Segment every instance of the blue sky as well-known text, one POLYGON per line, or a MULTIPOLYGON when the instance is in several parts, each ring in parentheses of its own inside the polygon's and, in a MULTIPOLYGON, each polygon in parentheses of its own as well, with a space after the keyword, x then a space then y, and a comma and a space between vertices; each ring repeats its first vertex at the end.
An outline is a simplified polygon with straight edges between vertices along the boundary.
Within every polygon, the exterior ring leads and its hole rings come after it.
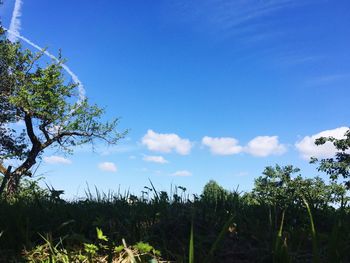
MULTIPOLYGON (((106 119, 121 116, 120 130, 130 128, 130 134, 116 147, 99 146, 95 154, 86 147, 77 150, 73 156, 66 156, 56 152, 47 152, 37 172, 56 188, 65 189, 67 197, 82 195, 87 183, 91 186, 95 185, 102 190, 130 189, 138 194, 150 178, 159 190, 169 190, 171 184, 186 186, 190 192, 199 193, 207 180, 214 179, 229 190, 240 186, 241 191, 251 189, 254 178, 260 175, 265 166, 277 164, 293 164, 302 169, 303 176, 314 176, 318 174, 314 166, 307 163, 311 155, 323 157, 331 156, 334 152, 330 144, 317 149, 312 141, 321 134, 341 137, 349 123, 350 79, 350 23, 349 1, 301 1, 285 0, 255 1, 200 0, 154 1, 67 1, 22 0, 19 33, 41 47, 47 47, 50 53, 55 54, 61 49, 69 67, 83 84, 90 101, 106 108, 106 119)), ((0 7, 1 23, 9 29, 15 0, 4 0, 4 5, 0 7)))

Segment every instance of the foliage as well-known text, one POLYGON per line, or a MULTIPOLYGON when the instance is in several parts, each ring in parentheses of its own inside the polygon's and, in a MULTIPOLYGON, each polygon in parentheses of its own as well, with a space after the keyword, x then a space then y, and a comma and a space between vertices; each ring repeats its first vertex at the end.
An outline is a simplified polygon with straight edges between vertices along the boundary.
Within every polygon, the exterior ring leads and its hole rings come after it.
MULTIPOLYGON (((316 145, 322 145, 328 142, 332 143, 335 147, 337 151, 335 157, 331 158, 321 159, 320 161, 316 158, 312 158, 310 162, 315 163, 319 161, 319 165, 318 170, 325 172, 329 175, 332 180, 337 180, 340 176, 345 179, 350 178, 350 128, 345 134, 343 139, 337 139, 333 137, 323 137, 319 138, 315 141, 316 145)), ((348 189, 350 189, 350 179, 344 182, 348 189)))
POLYGON ((292 166, 281 167, 277 164, 276 167, 266 167, 263 172, 263 176, 258 177, 255 181, 255 185, 252 192, 253 196, 257 199, 258 202, 273 206, 279 206, 282 210, 288 205, 295 201, 295 195, 296 190, 293 184, 292 174, 299 172, 299 169, 292 166))
MULTIPOLYGON (((38 200, 42 200, 46 199, 49 200, 53 200, 49 189, 41 188, 43 187, 39 186, 39 182, 43 180, 43 179, 44 178, 41 177, 37 178, 30 178, 32 179, 25 178, 21 181, 18 187, 18 191, 12 196, 9 198, 7 198, 7 202, 11 203, 15 203, 19 200, 29 202, 29 203, 38 200)), ((0 185, 2 180, 0 177, 0 185)))
POLYGON ((97 234, 97 239, 96 243, 84 243, 84 248, 65 248, 61 238, 55 245, 51 236, 46 237, 42 237, 44 241, 44 244, 38 245, 30 251, 24 251, 24 259, 30 262, 37 263, 47 262, 48 263, 55 262, 59 263, 80 262, 98 262, 102 263, 106 262, 119 263, 145 263, 151 262, 155 263, 160 262, 165 262, 160 260, 160 252, 156 250, 150 245, 147 243, 139 242, 132 246, 127 246, 124 238, 121 245, 117 245, 112 242, 104 235, 101 229, 96 228, 97 234))
POLYGON ((195 262, 272 262, 311 262, 314 254, 323 262, 330 262, 335 258, 340 262, 347 262, 350 245, 350 210, 347 204, 339 206, 340 199, 328 199, 329 194, 317 196, 318 191, 326 186, 328 192, 334 189, 329 185, 321 183, 317 180, 305 179, 298 175, 288 174, 296 169, 283 167, 275 168, 270 167, 262 178, 266 177, 269 189, 260 188, 244 195, 226 190, 216 183, 210 182, 199 197, 189 199, 185 187, 174 187, 182 192, 172 192, 177 196, 183 196, 180 200, 164 194, 153 186, 147 198, 119 192, 106 194, 96 191, 95 195, 89 190, 86 200, 58 201, 50 198, 50 192, 46 191, 34 198, 29 198, 28 194, 39 191, 29 191, 23 196, 19 195, 14 201, 0 200, 0 248, 1 256, 0 261, 11 262, 11 257, 21 261, 24 247, 26 257, 36 257, 37 262, 44 262, 50 258, 63 262, 64 257, 76 258, 76 262, 95 262, 119 258, 126 259, 142 255, 160 259, 158 250, 162 252, 162 257, 173 262, 188 262, 190 257, 195 262), (309 211, 303 200, 299 203, 300 194, 295 191, 296 185, 305 187, 305 199, 309 205, 309 211), (273 189, 281 179, 289 177, 279 190, 273 189), (287 198, 282 198, 280 192, 291 195, 287 198), (126 245, 123 239, 135 245, 126 245), (311 212, 313 217, 310 221, 311 212))
POLYGON ((118 119, 108 122, 103 122, 102 117, 104 110, 95 105, 89 104, 87 99, 77 94, 77 84, 67 82, 62 71, 62 65, 63 61, 60 56, 59 61, 53 61, 45 66, 40 66, 43 52, 33 53, 29 50, 22 50, 20 43, 12 43, 6 39, 4 31, 0 26, 0 172, 3 176, 0 193, 7 187, 7 192, 12 193, 17 190, 20 180, 24 175, 31 176, 30 170, 46 148, 55 147, 66 152, 71 152, 74 146, 92 142, 97 139, 114 144, 126 134, 120 133, 116 130, 118 119), (15 160, 20 164, 16 167, 5 166, 4 161, 15 160))
POLYGON ((202 198, 209 201, 215 201, 224 200, 226 199, 228 195, 228 191, 227 191, 221 186, 216 182, 214 180, 210 180, 204 187, 202 195, 202 198))
POLYGON ((297 173, 301 170, 292 166, 286 166, 282 167, 277 165, 274 167, 266 167, 263 173, 263 175, 255 180, 255 185, 252 191, 252 195, 258 203, 260 203, 272 206, 276 206, 282 210, 288 207, 302 207, 304 203, 303 199, 306 199, 309 204, 314 208, 324 208, 332 204, 341 202, 345 198, 346 190, 343 186, 334 182, 328 185, 319 177, 309 178, 304 178, 299 174, 293 178, 293 174, 297 173))

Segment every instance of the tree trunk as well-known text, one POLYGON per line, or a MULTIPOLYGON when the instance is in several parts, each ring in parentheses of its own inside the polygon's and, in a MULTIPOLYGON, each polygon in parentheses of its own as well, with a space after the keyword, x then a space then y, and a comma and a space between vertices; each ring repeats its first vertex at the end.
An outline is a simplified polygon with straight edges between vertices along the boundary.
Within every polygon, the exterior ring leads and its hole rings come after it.
POLYGON ((6 196, 9 197, 13 196, 17 191, 18 189, 21 176, 21 175, 14 172, 12 173, 10 173, 8 179, 6 192, 6 196))
POLYGON ((2 195, 6 187, 7 187, 9 178, 10 178, 11 172, 12 167, 10 165, 4 175, 4 177, 1 183, 0 188, 0 196, 2 195))

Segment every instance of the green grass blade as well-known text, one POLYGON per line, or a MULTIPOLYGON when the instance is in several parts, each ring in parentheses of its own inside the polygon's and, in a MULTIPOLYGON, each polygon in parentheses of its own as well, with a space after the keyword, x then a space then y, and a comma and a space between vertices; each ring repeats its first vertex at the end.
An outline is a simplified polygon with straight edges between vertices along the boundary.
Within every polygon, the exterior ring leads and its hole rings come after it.
POLYGON ((286 263, 291 262, 291 259, 289 254, 288 253, 287 240, 285 239, 283 240, 282 238, 283 230, 285 215, 285 210, 283 210, 281 220, 280 226, 279 228, 275 242, 275 245, 273 257, 273 262, 277 263, 281 262, 285 262, 286 263))
POLYGON ((281 222, 278 233, 277 232, 277 237, 275 245, 275 252, 278 251, 282 238, 283 229, 284 221, 285 214, 285 210, 283 210, 282 215, 281 222))
POLYGON ((303 197, 303 201, 305 205, 306 206, 310 221, 310 227, 312 238, 313 257, 313 261, 311 262, 318 263, 320 262, 319 252, 318 248, 316 231, 312 214, 310 207, 306 199, 304 198, 303 197))
POLYGON ((159 200, 159 196, 158 193, 151 180, 149 178, 149 181, 154 191, 155 197, 157 201, 159 200))
POLYGON ((204 263, 208 263, 211 262, 212 259, 215 251, 216 251, 219 246, 219 245, 224 238, 226 233, 228 232, 228 228, 232 225, 234 217, 233 215, 229 217, 229 218, 224 225, 221 230, 219 234, 211 247, 207 256, 204 262, 204 263))
POLYGON ((190 236, 189 249, 189 263, 194 263, 194 238, 193 227, 193 223, 192 221, 191 228, 190 236))

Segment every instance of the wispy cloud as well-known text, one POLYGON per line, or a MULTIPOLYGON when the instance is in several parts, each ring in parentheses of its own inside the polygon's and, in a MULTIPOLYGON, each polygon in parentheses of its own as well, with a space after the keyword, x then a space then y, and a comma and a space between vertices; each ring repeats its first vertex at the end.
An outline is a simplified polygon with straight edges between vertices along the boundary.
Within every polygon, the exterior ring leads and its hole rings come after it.
MULTIPOLYGON (((235 60, 249 60, 259 58, 268 57, 269 59, 283 55, 286 51, 290 50, 301 49, 295 45, 290 45, 291 36, 296 33, 289 21, 296 19, 295 15, 300 10, 302 6, 315 4, 315 0, 305 0, 301 1, 297 0, 196 0, 191 1, 183 0, 177 1, 167 1, 172 3, 168 13, 174 14, 173 23, 182 23, 192 30, 204 36, 208 36, 211 42, 219 43, 229 41, 232 47, 231 51, 240 55, 235 56, 235 60)), ((304 56, 310 56, 309 50, 304 56)), ((298 32, 304 31, 302 27, 298 32)), ((294 37, 295 41, 300 41, 294 37)))
POLYGON ((8 38, 10 42, 16 42, 18 39, 17 35, 19 35, 19 32, 21 28, 21 19, 20 21, 21 13, 21 8, 23 3, 22 0, 16 0, 15 3, 13 11, 9 29, 12 32, 14 32, 14 34, 10 34, 8 38))
POLYGON ((308 52, 301 50, 291 50, 290 52, 286 52, 282 55, 279 56, 275 61, 276 67, 287 66, 287 67, 292 66, 299 66, 305 64, 319 63, 327 58, 327 56, 323 55, 316 55, 304 54, 308 52))
POLYGON ((325 75, 313 78, 306 81, 306 84, 309 86, 322 86, 334 83, 340 81, 349 80, 350 78, 350 73, 335 73, 337 74, 333 74, 325 75))
POLYGON ((72 161, 68 159, 61 156, 57 156, 53 155, 54 156, 48 156, 43 158, 44 162, 50 164, 71 164, 72 162, 72 161))
POLYGON ((240 171, 242 172, 234 173, 233 176, 238 177, 245 177, 249 175, 249 173, 244 171, 240 171))
POLYGON ((110 172, 117 172, 117 166, 112 162, 101 162, 103 163, 99 163, 98 167, 101 171, 110 172))
POLYGON ((114 154, 127 153, 136 151, 138 148, 138 146, 137 145, 127 144, 122 144, 122 145, 104 146, 100 145, 96 147, 95 151, 103 156, 111 155, 114 154))
POLYGON ((248 23, 253 22, 260 18, 264 17, 284 8, 290 7, 296 2, 291 0, 284 0, 262 1, 251 0, 243 1, 234 1, 216 0, 212 0, 210 5, 212 10, 215 10, 217 16, 213 16, 211 20, 212 21, 217 24, 225 27, 228 29, 237 27, 248 23))
POLYGON ((267 21, 266 16, 269 16, 277 12, 309 2, 309 0, 302 1, 290 0, 272 0, 268 1, 248 0, 242 1, 238 0, 234 1, 224 0, 202 0, 200 1, 177 1, 176 4, 177 9, 182 13, 182 18, 194 24, 207 27, 206 29, 210 28, 215 31, 226 34, 241 34, 258 36, 259 39, 264 38, 272 33, 266 31, 275 21, 267 21))
POLYGON ((183 177, 193 176, 192 175, 192 173, 186 170, 179 170, 181 171, 177 171, 172 174, 172 176, 183 177))
POLYGON ((162 156, 149 156, 147 155, 143 157, 143 160, 147 162, 151 162, 163 164, 168 163, 168 161, 162 156))
MULTIPOLYGON (((133 152, 137 151, 140 147, 139 145, 129 143, 123 144, 111 145, 107 145, 103 143, 97 143, 92 145, 90 144, 78 145, 80 146, 75 147, 74 152, 79 153, 95 153, 101 156, 108 156, 118 154, 124 154, 129 153, 132 155, 133 152)), ((133 156, 134 160, 137 156, 133 156)))

